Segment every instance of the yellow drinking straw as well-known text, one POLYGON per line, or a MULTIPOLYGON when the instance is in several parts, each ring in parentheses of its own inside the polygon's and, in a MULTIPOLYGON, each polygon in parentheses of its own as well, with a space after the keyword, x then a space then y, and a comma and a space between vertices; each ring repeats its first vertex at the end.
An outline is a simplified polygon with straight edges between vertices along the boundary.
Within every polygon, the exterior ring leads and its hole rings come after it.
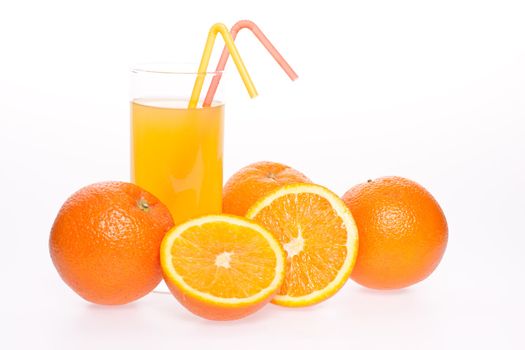
POLYGON ((247 89, 249 94, 252 98, 257 96, 257 92, 249 74, 248 73, 240 55, 234 43, 234 41, 226 26, 221 23, 216 23, 210 28, 206 43, 199 67, 197 77, 195 81, 188 108, 196 108, 202 89, 207 69, 211 56, 212 51, 217 34, 220 33, 222 36, 241 77, 247 89))

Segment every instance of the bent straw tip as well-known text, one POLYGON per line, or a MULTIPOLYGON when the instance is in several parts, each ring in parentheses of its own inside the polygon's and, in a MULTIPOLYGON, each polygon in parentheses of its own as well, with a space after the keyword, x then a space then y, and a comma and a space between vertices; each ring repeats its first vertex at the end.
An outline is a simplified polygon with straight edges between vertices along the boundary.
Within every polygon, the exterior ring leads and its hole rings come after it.
POLYGON ((219 22, 217 22, 210 27, 209 32, 211 33, 215 33, 223 31, 228 31, 228 30, 227 26, 223 23, 219 22))
POLYGON ((257 26, 253 21, 245 19, 244 19, 236 22, 232 28, 236 28, 249 27, 254 28, 252 27, 257 27, 257 26))
POLYGON ((225 26, 225 24, 221 22, 217 22, 213 24, 210 28, 216 27, 220 27, 225 26))

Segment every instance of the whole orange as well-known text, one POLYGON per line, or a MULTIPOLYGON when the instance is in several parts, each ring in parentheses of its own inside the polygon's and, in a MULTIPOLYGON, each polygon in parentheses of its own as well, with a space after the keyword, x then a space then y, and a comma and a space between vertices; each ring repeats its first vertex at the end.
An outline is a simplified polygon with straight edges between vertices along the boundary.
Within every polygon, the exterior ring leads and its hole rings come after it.
POLYGON ((242 168, 229 178, 224 187, 223 192, 223 212, 229 214, 244 216, 248 210, 256 201, 275 189, 287 184, 300 183, 312 183, 307 177, 298 171, 286 165, 278 163, 266 161, 262 161, 254 163, 242 168))
POLYGON ((63 280, 77 293, 85 299, 94 303, 112 305, 129 303, 149 293, 161 281, 160 254, 160 245, 165 233, 173 226, 172 218, 166 206, 152 195, 134 184, 122 182, 103 182, 84 187, 74 194, 63 204, 52 226, 49 243, 50 254, 55 267, 63 280))
POLYGON ((410 180, 399 177, 385 177, 357 185, 344 194, 343 199, 354 216, 359 231, 359 248, 356 262, 351 278, 358 283, 369 288, 382 289, 395 289, 410 286, 428 277, 438 265, 444 253, 448 238, 448 226, 443 211, 435 199, 425 188, 410 180))

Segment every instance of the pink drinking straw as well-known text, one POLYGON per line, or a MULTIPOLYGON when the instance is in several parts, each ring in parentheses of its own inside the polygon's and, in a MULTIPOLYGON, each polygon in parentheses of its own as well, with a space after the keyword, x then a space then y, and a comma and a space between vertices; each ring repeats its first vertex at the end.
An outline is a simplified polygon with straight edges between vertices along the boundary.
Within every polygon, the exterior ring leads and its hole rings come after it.
MULTIPOLYGON (((254 22, 247 20, 240 20, 232 28, 230 32, 234 41, 239 31, 244 28, 250 29, 290 78, 292 81, 297 79, 298 77, 296 73, 274 46, 254 22)), ((212 80, 204 101, 203 106, 207 107, 211 105, 222 75, 222 73, 219 73, 214 76, 212 80)), ((225 46, 223 50, 218 64, 216 70, 218 72, 222 72, 224 69, 229 56, 229 49, 225 46)))

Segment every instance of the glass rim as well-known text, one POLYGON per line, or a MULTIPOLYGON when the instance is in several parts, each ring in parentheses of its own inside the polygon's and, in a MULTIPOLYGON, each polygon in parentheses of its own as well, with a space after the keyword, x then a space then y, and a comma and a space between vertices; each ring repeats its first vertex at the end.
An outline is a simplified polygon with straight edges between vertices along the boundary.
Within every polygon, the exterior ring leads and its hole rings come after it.
POLYGON ((146 63, 139 63, 134 65, 129 69, 132 74, 148 73, 146 74, 162 74, 185 75, 213 75, 222 74, 224 71, 207 71, 203 73, 196 72, 195 64, 186 63, 166 62, 150 62, 146 63))

